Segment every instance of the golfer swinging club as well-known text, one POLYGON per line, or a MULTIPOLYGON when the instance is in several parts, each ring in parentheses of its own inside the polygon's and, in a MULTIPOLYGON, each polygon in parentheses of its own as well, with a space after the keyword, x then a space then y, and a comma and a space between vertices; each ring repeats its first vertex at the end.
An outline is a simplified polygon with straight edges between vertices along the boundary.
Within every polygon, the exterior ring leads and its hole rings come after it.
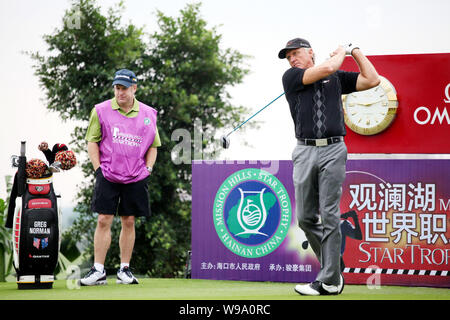
POLYGON ((125 68, 116 72, 113 82, 115 98, 103 102, 97 105, 92 109, 89 126, 86 135, 88 143, 88 153, 94 168, 96 179, 92 202, 92 210, 98 213, 98 220, 94 238, 94 265, 84 278, 80 280, 81 285, 93 285, 106 284, 106 273, 104 269, 104 261, 111 242, 111 227, 115 213, 120 216, 122 227, 119 240, 121 260, 121 264, 117 274, 117 283, 128 284, 137 284, 138 280, 132 274, 129 267, 135 240, 135 217, 144 216, 149 216, 150 212, 148 197, 148 181, 157 156, 157 148, 161 145, 156 125, 157 111, 135 99, 135 93, 137 89, 137 78, 133 72, 125 68))
POLYGON ((293 180, 295 188, 296 212, 299 226, 304 232, 312 248, 320 263, 320 269, 315 281, 309 284, 295 286, 295 292, 304 295, 335 295, 342 293, 344 281, 340 265, 341 240, 340 227, 340 201, 346 169, 347 149, 343 139, 346 133, 341 95, 369 89, 378 85, 380 81, 376 70, 359 48, 353 45, 339 46, 324 63, 316 66, 314 52, 309 42, 299 37, 288 42, 278 55, 280 59, 286 58, 291 68, 284 73, 282 81, 294 124, 297 143, 292 155, 293 161, 293 180), (360 73, 339 71, 346 55, 351 55, 358 65, 360 73))

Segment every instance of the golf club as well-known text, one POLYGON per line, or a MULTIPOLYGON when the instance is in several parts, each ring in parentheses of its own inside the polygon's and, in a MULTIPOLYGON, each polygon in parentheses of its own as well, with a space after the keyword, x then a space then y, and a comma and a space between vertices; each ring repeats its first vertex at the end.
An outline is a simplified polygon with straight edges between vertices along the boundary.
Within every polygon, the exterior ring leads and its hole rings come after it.
POLYGON ((222 147, 226 149, 229 147, 230 143, 230 139, 228 138, 232 133, 236 131, 246 123, 262 111, 269 106, 274 102, 285 94, 284 91, 283 93, 263 107, 250 117, 237 126, 231 131, 227 134, 221 137, 222 147))

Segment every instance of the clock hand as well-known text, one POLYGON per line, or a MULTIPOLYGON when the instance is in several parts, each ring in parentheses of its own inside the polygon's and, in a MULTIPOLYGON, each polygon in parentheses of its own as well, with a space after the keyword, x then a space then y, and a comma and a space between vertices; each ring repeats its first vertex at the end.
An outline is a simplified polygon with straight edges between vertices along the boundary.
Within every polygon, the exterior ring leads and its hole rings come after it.
POLYGON ((357 102, 353 103, 350 103, 349 106, 352 107, 356 105, 369 106, 371 106, 372 105, 383 101, 383 99, 381 99, 376 101, 363 103, 364 102, 355 103, 357 102))

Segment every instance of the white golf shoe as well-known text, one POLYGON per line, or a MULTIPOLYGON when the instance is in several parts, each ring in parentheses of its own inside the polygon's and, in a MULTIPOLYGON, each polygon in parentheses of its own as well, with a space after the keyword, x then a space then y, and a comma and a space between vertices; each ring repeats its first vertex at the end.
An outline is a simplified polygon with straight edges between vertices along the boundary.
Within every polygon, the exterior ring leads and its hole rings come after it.
POLYGON ((129 267, 125 267, 123 268, 118 270, 117 274, 117 278, 116 283, 121 284, 137 284, 139 283, 132 273, 129 267))
POLYGON ((88 272, 84 278, 80 279, 80 285, 83 286, 106 285, 107 284, 106 275, 105 271, 101 272, 96 269, 94 268, 96 267, 92 267, 89 272, 88 272))
POLYGON ((341 273, 339 285, 328 285, 319 281, 315 281, 309 284, 300 285, 296 285, 294 289, 296 292, 302 295, 312 296, 327 295, 337 295, 342 293, 344 286, 344 279, 341 273))

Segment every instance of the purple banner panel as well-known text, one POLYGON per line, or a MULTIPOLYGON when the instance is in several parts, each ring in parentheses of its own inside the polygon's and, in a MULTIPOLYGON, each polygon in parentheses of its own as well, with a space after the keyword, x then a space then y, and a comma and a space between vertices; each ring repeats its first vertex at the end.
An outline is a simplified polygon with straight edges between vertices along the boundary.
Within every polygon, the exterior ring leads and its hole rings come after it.
MULTIPOLYGON (((450 160, 374 160, 348 160, 341 204, 341 215, 342 253, 345 266, 344 275, 347 283, 364 284, 424 285, 450 287, 449 265, 450 247, 450 160)), ((295 212, 295 199, 292 178, 292 161, 258 161, 208 162, 194 161, 192 172, 192 277, 199 279, 238 280, 289 282, 309 282, 314 280, 319 268, 319 264, 302 231, 298 228, 295 212)))
POLYGON ((293 282, 308 282, 314 280, 319 267, 312 250, 304 250, 301 246, 306 240, 304 234, 297 226, 295 216, 295 203, 291 161, 245 161, 229 163, 207 162, 194 161, 192 171, 192 278, 205 279, 293 282))

